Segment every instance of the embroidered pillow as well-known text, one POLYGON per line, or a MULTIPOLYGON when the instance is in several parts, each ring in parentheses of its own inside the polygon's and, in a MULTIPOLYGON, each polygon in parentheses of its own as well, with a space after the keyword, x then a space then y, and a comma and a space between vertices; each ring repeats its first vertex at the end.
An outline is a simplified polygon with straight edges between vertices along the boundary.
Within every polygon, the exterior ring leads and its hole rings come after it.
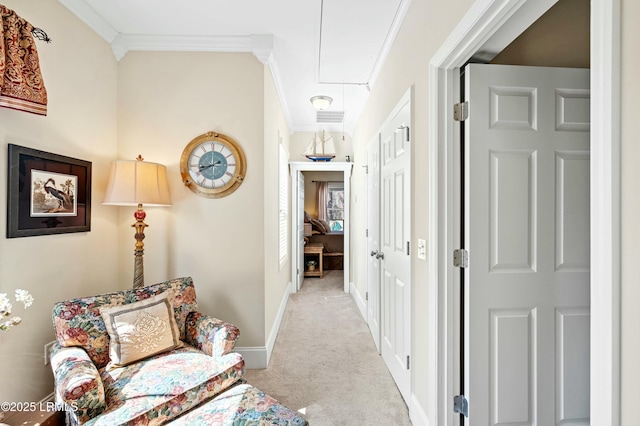
POLYGON ((116 367, 123 366, 148 357, 182 346, 178 327, 175 320, 173 307, 169 299, 169 291, 137 302, 114 307, 101 308, 100 312, 110 338, 110 357, 111 361, 109 367, 116 367))

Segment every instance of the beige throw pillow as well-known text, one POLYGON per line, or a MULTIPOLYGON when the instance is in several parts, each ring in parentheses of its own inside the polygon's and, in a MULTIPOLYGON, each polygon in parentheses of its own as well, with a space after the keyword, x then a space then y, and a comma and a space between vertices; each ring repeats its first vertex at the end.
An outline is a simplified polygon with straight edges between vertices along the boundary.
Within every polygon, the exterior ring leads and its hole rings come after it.
POLYGON ((329 233, 332 232, 331 228, 329 224, 326 220, 322 220, 320 219, 319 221, 323 226, 325 230, 325 233, 329 233))
POLYGON ((173 307, 169 299, 169 291, 140 301, 115 307, 104 308, 100 309, 110 340, 110 367, 123 366, 150 356, 158 354, 182 346, 178 327, 175 320, 173 307))

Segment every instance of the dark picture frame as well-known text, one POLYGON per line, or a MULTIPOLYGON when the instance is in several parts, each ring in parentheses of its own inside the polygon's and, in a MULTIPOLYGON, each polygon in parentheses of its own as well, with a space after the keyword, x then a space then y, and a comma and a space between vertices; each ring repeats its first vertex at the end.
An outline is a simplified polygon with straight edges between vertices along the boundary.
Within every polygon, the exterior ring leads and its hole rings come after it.
POLYGON ((92 163, 82 160, 12 144, 8 144, 7 231, 7 238, 57 234, 79 232, 87 232, 91 230, 91 183, 92 163))

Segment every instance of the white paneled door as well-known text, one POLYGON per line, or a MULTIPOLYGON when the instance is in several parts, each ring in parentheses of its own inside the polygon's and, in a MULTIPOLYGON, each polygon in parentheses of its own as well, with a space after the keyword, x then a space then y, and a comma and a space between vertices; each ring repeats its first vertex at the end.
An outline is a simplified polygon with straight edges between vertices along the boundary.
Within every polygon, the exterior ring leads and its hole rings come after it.
POLYGON ((380 259, 380 148, 380 137, 378 133, 369 144, 367 152, 367 262, 367 321, 378 352, 380 353, 380 259))
POLYGON ((404 399, 408 402, 411 388, 410 358, 411 352, 411 264, 410 247, 411 225, 411 135, 410 123, 411 119, 411 107, 410 96, 406 96, 396 109, 381 131, 381 233, 380 237, 381 281, 381 353, 404 399))
POLYGON ((590 104, 588 70, 471 64, 465 71, 466 96, 469 103, 469 116, 465 123, 465 245, 469 252, 469 267, 465 273, 465 392, 470 406, 466 425, 589 425, 590 311, 589 277, 590 261, 589 173, 590 167, 589 142, 590 104))

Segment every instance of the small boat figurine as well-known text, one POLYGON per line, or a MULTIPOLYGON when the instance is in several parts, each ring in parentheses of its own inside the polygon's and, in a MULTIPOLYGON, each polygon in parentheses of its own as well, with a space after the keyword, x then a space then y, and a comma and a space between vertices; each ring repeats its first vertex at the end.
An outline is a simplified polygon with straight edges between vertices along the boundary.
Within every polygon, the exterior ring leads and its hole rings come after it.
POLYGON ((331 135, 327 139, 325 136, 325 132, 323 129, 322 135, 319 139, 316 133, 313 139, 305 151, 304 154, 307 158, 315 162, 327 162, 335 158, 335 147, 331 135))

